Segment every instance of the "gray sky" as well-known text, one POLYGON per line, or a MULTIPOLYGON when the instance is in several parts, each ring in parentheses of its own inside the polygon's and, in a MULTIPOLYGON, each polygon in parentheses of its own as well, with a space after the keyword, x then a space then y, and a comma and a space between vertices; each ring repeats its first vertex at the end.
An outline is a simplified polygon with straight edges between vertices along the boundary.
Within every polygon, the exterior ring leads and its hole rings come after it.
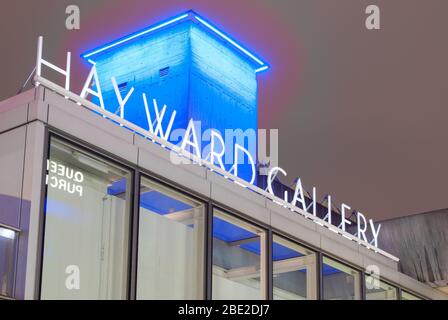
POLYGON ((447 187, 448 175, 447 122, 448 74, 446 30, 447 1, 427 0, 364 1, 342 0, 224 0, 166 1, 136 0, 123 1, 113 0, 68 1, 62 0, 3 0, 0 16, 0 69, 1 73, 0 100, 14 95, 33 67, 37 35, 44 35, 44 57, 63 66, 65 51, 73 51, 74 92, 77 92, 88 71, 78 55, 86 50, 188 9, 196 10, 260 55, 272 65, 272 70, 259 76, 259 127, 264 128, 278 128, 280 136, 280 165, 287 170, 290 178, 300 176, 307 187, 317 186, 320 196, 330 192, 338 202, 345 202, 372 218, 383 219, 448 207, 447 187), (375 4, 381 8, 381 30, 369 31, 364 28, 365 6, 375 4), (65 27, 65 7, 70 4, 78 4, 81 11, 81 31, 68 31, 65 27))

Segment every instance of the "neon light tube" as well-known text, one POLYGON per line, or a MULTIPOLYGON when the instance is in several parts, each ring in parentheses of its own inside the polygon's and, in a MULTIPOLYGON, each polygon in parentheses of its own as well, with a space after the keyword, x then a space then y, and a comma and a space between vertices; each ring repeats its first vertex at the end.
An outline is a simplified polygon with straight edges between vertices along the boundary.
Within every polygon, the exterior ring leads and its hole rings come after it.
POLYGON ((263 67, 265 63, 259 59, 247 50, 233 40, 204 20, 198 16, 196 14, 195 19, 198 21, 227 41, 250 57, 263 67))
POLYGON ((261 72, 266 70, 270 68, 267 66, 262 66, 264 67, 260 67, 260 68, 255 70, 255 73, 261 72))
POLYGON ((182 15, 165 22, 158 25, 142 31, 136 34, 126 37, 125 38, 95 50, 95 51, 87 53, 81 56, 84 58, 87 58, 91 56, 109 49, 141 36, 145 34, 149 33, 164 27, 179 21, 189 16, 189 14, 187 13, 182 15))

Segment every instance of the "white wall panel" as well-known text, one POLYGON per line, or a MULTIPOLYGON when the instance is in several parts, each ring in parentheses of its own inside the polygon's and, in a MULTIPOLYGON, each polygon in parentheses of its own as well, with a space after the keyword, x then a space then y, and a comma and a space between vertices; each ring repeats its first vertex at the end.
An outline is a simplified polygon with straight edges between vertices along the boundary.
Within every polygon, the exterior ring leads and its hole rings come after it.
POLYGON ((1 181, 0 186, 0 223, 17 227, 19 227, 19 222, 21 198, 21 191, 22 185, 25 144, 26 127, 23 126, 0 135, 0 177, 1 181))

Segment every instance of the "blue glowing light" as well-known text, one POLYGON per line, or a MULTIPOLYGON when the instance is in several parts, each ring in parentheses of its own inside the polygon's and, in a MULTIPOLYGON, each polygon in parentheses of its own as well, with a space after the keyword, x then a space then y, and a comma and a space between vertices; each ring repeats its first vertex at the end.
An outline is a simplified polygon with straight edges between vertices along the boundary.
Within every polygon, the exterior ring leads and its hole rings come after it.
MULTIPOLYGON (((126 120, 144 129, 149 129, 148 122, 142 102, 142 93, 146 94, 159 103, 159 108, 166 104, 166 117, 162 126, 166 127, 170 115, 175 111, 176 115, 171 128, 175 129, 186 129, 191 118, 199 122, 202 134, 213 128, 222 134, 228 129, 242 130, 243 135, 235 142, 248 149, 252 157, 256 161, 256 148, 248 141, 256 141, 256 136, 251 136, 257 129, 257 73, 269 69, 269 65, 194 12, 189 11, 99 47, 94 48, 81 56, 95 66, 106 110, 113 113, 117 111, 118 97, 110 76, 115 78, 120 88, 119 93, 122 97, 133 88, 134 90, 126 104, 124 115, 126 120)), ((250 181, 252 177, 252 167, 242 154, 238 162, 238 177, 250 181)), ((167 141, 178 145, 179 138, 172 134, 167 141)), ((234 147, 228 143, 226 153, 233 155, 234 147)), ((208 143, 201 145, 201 152, 207 152, 208 143)), ((230 160, 224 167, 229 171, 233 165, 230 160)), ((91 102, 98 104, 97 98, 93 96, 91 102)))
POLYGON ((250 57, 266 69, 263 70, 265 70, 269 67, 262 61, 253 54, 233 40, 227 36, 222 32, 200 17, 196 15, 195 14, 195 19, 208 28, 221 37, 227 41, 235 47, 250 57))
POLYGON ((195 21, 219 37, 227 42, 243 54, 248 57, 260 67, 254 71, 257 73, 269 69, 269 65, 264 62, 254 54, 252 53, 237 42, 215 27, 209 22, 197 14, 193 11, 189 11, 166 21, 122 38, 81 55, 85 59, 91 64, 95 64, 94 60, 88 58, 137 38, 150 33, 175 24, 176 23, 181 22, 185 19, 195 21))
POLYGON ((268 66, 264 66, 262 67, 261 67, 255 70, 255 73, 258 73, 266 70, 270 68, 268 66))
MULTIPOLYGON (((96 49, 92 51, 82 55, 83 58, 87 58, 94 55, 114 47, 146 34, 157 30, 182 20, 190 15, 186 13, 162 23, 144 30, 139 32, 123 38, 117 41, 96 49)), ((92 63, 92 60, 87 60, 92 63)))

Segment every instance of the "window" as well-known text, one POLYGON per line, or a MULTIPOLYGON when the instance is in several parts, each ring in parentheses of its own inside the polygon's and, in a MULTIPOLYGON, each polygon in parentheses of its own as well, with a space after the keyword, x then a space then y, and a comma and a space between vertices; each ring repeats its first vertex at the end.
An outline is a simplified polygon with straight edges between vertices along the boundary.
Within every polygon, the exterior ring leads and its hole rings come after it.
POLYGON ((204 291, 203 281, 204 277, 204 225, 205 208, 204 204, 189 198, 168 188, 143 178, 141 182, 140 199, 139 226, 138 261, 137 282, 137 299, 202 299, 204 291))
POLYGON ((227 299, 231 300, 248 299, 253 300, 266 298, 266 281, 265 266, 266 262, 265 247, 265 232, 254 226, 237 218, 215 209, 213 220, 213 264, 212 295, 213 299, 227 299))
POLYGON ((397 292, 397 288, 389 284, 374 277, 370 276, 366 276, 366 300, 397 300, 398 295, 397 292))
POLYGON ((0 226, 0 296, 4 296, 11 297, 13 289, 14 277, 16 245, 17 233, 14 231, 8 228, 0 226))
POLYGON ((278 236, 274 234, 272 252, 273 268, 273 296, 274 300, 294 300, 317 299, 316 257, 315 253, 295 243, 278 236))
POLYGON ((323 296, 324 300, 359 300, 361 295, 360 280, 360 272, 334 260, 327 257, 323 257, 323 264, 322 268, 323 280, 323 296))
POLYGON ((417 296, 405 291, 402 291, 401 296, 401 300, 423 300, 423 299, 417 296))
POLYGON ((44 247, 41 292, 41 299, 125 299, 127 294, 129 247, 130 186, 132 185, 131 172, 52 137, 50 148, 50 155, 47 164, 47 190, 45 216, 44 247))

